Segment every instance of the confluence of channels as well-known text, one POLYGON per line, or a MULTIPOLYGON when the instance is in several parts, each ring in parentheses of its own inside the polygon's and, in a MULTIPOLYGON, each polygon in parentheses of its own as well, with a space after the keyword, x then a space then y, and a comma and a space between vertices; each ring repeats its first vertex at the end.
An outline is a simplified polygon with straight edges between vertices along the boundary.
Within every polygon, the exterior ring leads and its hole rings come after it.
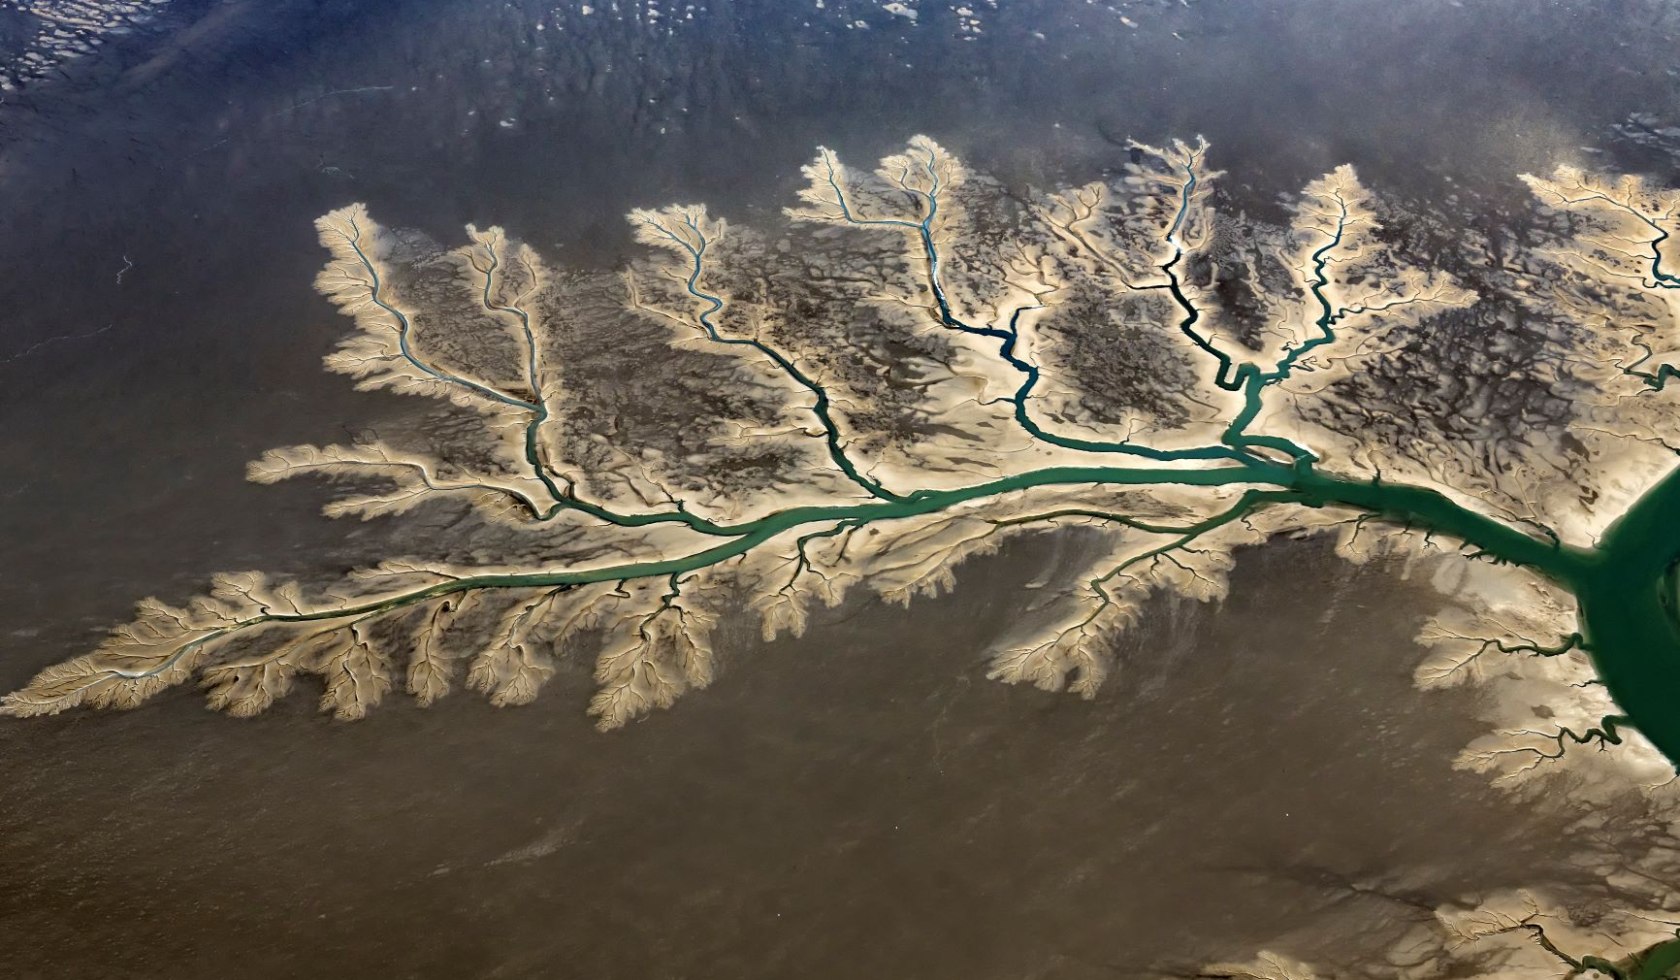
POLYGON ((550 570, 465 577, 367 604, 303 614, 266 613, 203 637, 192 646, 259 623, 325 621, 370 615, 454 593, 491 588, 566 588, 601 582, 682 575, 736 557, 796 527, 839 528, 930 514, 973 500, 1049 485, 1255 487, 1218 519, 1186 529, 1189 537, 1258 509, 1278 504, 1352 509, 1392 523, 1461 540, 1477 557, 1529 567, 1571 591, 1580 603, 1581 642, 1535 654, 1548 655, 1577 645, 1590 655, 1605 686, 1623 712, 1582 733, 1563 729, 1559 740, 1620 742, 1619 727, 1637 727, 1670 761, 1680 762, 1680 520, 1680 469, 1658 482, 1615 522, 1594 549, 1580 549, 1527 534, 1467 509, 1428 487, 1340 478, 1317 471, 1313 454, 1288 440, 1247 434, 1246 427, 1258 415, 1263 389, 1288 378, 1297 362, 1312 349, 1333 342, 1338 314, 1323 293, 1327 256, 1342 237, 1346 208, 1328 242, 1313 253, 1311 293, 1320 306, 1316 337, 1289 351, 1269 372, 1249 363, 1238 364, 1194 330, 1201 314, 1182 290, 1175 269, 1185 253, 1176 236, 1197 184, 1192 159, 1169 241, 1173 254, 1161 267, 1164 288, 1184 313, 1178 329, 1218 362, 1217 385, 1243 396, 1243 408, 1216 446, 1168 451, 1128 444, 1073 439, 1044 431, 1029 415, 1028 402, 1041 370, 1017 354, 1019 317, 1034 306, 1024 306, 1008 318, 1008 329, 968 324, 953 313, 940 280, 940 257, 931 228, 939 208, 937 162, 931 152, 925 164, 930 181, 923 220, 871 219, 854 214, 831 170, 829 177, 844 219, 853 225, 898 227, 918 237, 939 322, 949 329, 999 342, 999 355, 1024 378, 1011 400, 1016 421, 1033 437, 1064 448, 1126 455, 1158 462, 1199 461, 1211 466, 1198 470, 1110 466, 1048 468, 954 490, 893 493, 859 472, 846 454, 823 387, 797 369, 785 356, 759 341, 723 336, 712 319, 726 303, 700 287, 708 241, 691 221, 697 244, 666 232, 693 259, 686 290, 706 307, 699 324, 713 342, 754 348, 812 393, 832 460, 875 501, 847 505, 795 507, 736 525, 719 524, 684 511, 622 516, 556 487, 537 451, 535 433, 547 416, 528 315, 519 305, 492 306, 489 281, 500 261, 492 244, 483 300, 487 308, 517 316, 527 345, 533 404, 435 370, 415 357, 408 345, 408 317, 382 300, 376 265, 351 241, 372 279, 373 301, 398 319, 402 353, 426 372, 535 415, 527 431, 527 456, 556 502, 542 507, 522 498, 532 516, 544 521, 572 509, 622 527, 675 523, 726 540, 688 556, 579 571, 550 570), (1272 450, 1291 458, 1277 463, 1255 451, 1272 450))

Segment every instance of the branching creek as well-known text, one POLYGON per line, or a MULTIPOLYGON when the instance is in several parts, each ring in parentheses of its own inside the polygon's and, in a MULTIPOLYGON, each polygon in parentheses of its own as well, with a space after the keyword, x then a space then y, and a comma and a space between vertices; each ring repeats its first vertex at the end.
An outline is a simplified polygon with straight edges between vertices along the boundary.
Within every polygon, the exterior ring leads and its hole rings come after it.
MULTIPOLYGON (((493 235, 477 239, 490 261, 473 267, 485 278, 482 302, 487 310, 517 318, 526 349, 530 401, 427 364, 409 346, 409 319, 384 298, 376 263, 360 249, 360 228, 348 242, 369 275, 370 299, 398 323, 402 354, 429 377, 533 415, 526 428, 525 456, 551 499, 543 503, 503 488, 529 517, 540 522, 572 510, 623 528, 675 522, 718 542, 686 556, 584 570, 554 569, 466 576, 367 603, 305 613, 266 612, 203 637, 140 676, 159 673, 201 644, 262 623, 356 620, 452 593, 501 588, 567 588, 593 583, 665 577, 674 596, 688 573, 737 557, 794 529, 810 528, 798 545, 847 527, 936 513, 970 501, 1042 486, 1246 487, 1233 507, 1197 523, 1175 528, 1146 527, 1122 514, 1080 510, 1081 515, 1177 536, 1153 555, 1189 544, 1200 535, 1264 508, 1288 505, 1345 510, 1375 520, 1461 541, 1470 557, 1528 567, 1576 595, 1580 608, 1579 634, 1557 648, 1534 650, 1541 657, 1577 647, 1587 652, 1621 711, 1585 731, 1560 730, 1558 744, 1620 743, 1623 728, 1636 728, 1673 762, 1680 758, 1680 519, 1680 469, 1660 480, 1614 522, 1594 549, 1578 548, 1472 511, 1429 487, 1340 477, 1320 470, 1315 454, 1287 439, 1248 432, 1267 388, 1289 377, 1303 356, 1335 341, 1338 322, 1358 309, 1338 309, 1325 294, 1327 261, 1343 236, 1347 204, 1327 242, 1311 253, 1317 334, 1291 347, 1268 369, 1234 359, 1196 330, 1202 314, 1182 288, 1177 269, 1187 250, 1177 238, 1196 187, 1196 153, 1181 162, 1186 175, 1179 210, 1165 239, 1171 256, 1158 267, 1163 281, 1134 288, 1165 290, 1183 315, 1176 327, 1217 364, 1216 384, 1242 397, 1242 408, 1222 433, 1220 445, 1174 450, 1066 437, 1044 430, 1032 417, 1029 404, 1041 371, 1018 353, 1020 317, 1038 306, 1025 304, 995 326, 968 323, 955 313, 941 281, 941 254, 933 231, 940 204, 939 160, 927 152, 924 179, 901 174, 899 186, 916 201, 921 220, 865 217, 855 210, 825 150, 834 207, 849 225, 901 230, 919 245, 934 318, 947 329, 997 343, 997 354, 1023 379, 1010 397, 1015 421, 1033 438, 1063 448, 1122 458, 1113 464, 1051 467, 950 490, 892 491, 857 469, 830 409, 829 393, 785 354, 757 339, 726 336, 715 320, 728 301, 704 288, 709 240, 692 215, 675 209, 671 227, 649 220, 647 228, 689 258, 686 290, 702 307, 693 322, 712 342, 755 350, 814 396, 813 412, 834 465, 873 500, 787 508, 754 520, 726 525, 690 513, 679 500, 671 511, 625 515, 579 498, 570 480, 557 481, 536 435, 549 415, 531 321, 519 298, 502 305, 492 301, 492 281, 502 263, 493 235)), ((1661 288, 1680 288, 1680 281, 1660 269, 1659 238, 1652 243, 1654 280, 1661 288)), ((1659 387, 1673 369, 1663 366, 1649 381, 1659 387)), ((1102 596, 1101 579, 1090 584, 1102 596)))

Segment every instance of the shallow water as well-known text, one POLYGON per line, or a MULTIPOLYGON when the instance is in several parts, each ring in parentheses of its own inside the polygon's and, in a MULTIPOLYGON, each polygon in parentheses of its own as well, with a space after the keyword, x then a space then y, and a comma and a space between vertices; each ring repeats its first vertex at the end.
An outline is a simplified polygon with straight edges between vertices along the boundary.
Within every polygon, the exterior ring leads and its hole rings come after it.
MULTIPOLYGON (((1357 962, 1432 903, 1545 876, 1568 848, 1549 820, 1449 764, 1479 728, 1468 695, 1414 692, 1409 681, 1424 598, 1380 569, 1352 573, 1308 545, 1246 556, 1223 608, 1160 605, 1124 650, 1122 678, 1093 704, 985 683, 977 652, 1022 609, 1021 587, 1057 552, 1038 540, 973 565, 955 597, 899 611, 860 602, 798 643, 737 642, 725 677, 671 712, 607 737, 586 724, 587 668, 573 664, 534 707, 500 712, 462 696, 425 711, 397 704, 352 727, 316 718, 306 695, 249 724, 210 715, 185 692, 136 713, 0 724, 0 936, 19 976, 245 976, 1091 976, 1184 969, 1296 936, 1295 955, 1357 962), (1343 881, 1375 882, 1394 898, 1351 897, 1343 881)), ((1676 16, 1654 3, 977 4, 983 32, 972 38, 950 6, 923 6, 915 24, 870 5, 714 2, 662 16, 530 4, 175 2, 154 20, 0 103, 0 461, 0 687, 90 645, 143 594, 182 599, 222 568, 318 575, 414 542, 423 529, 325 522, 318 488, 246 484, 243 464, 269 446, 329 439, 413 411, 402 399, 356 393, 318 363, 346 325, 309 286, 322 259, 311 220, 356 199, 387 221, 453 240, 463 222, 496 223, 567 263, 611 268, 632 252, 622 215, 632 207, 701 200, 731 219, 773 228, 816 144, 868 160, 922 131, 1017 189, 1095 178, 1126 161, 1118 142, 1207 135, 1232 205, 1261 213, 1331 166, 1352 161, 1372 188, 1469 212, 1510 207, 1517 173, 1575 161, 1672 174, 1673 160, 1611 131, 1636 110, 1674 121, 1676 16)))
POLYGON ((1334 938, 1333 954, 1374 954, 1423 913, 1409 904, 1527 880, 1559 855, 1551 819, 1487 791, 1484 779, 1443 764, 1476 730, 1463 695, 1415 692, 1409 678, 1411 619, 1396 612, 1415 596, 1380 571, 1299 573, 1324 559, 1313 546, 1287 545, 1250 556, 1221 612, 1162 601, 1123 655, 1121 694, 1086 703, 983 681, 975 654, 1020 608, 1007 600, 1059 554, 1041 538, 972 567, 954 597, 910 608, 846 607, 797 643, 732 642, 726 678, 669 713, 607 737, 593 732, 578 706, 590 687, 585 667, 571 666, 533 707, 505 712, 459 697, 427 710, 399 703, 349 727, 313 715, 305 697, 247 724, 206 713, 189 694, 120 717, 72 717, 0 730, 8 793, 0 808, 7 889, 0 910, 25 975, 68 976, 94 965, 121 975, 220 976, 235 962, 245 976, 778 976, 1078 977, 1191 968, 1297 931, 1334 938), (1275 616, 1284 580, 1330 600, 1291 622, 1275 616), (1352 895, 1349 881, 1386 890, 1397 898, 1352 895))

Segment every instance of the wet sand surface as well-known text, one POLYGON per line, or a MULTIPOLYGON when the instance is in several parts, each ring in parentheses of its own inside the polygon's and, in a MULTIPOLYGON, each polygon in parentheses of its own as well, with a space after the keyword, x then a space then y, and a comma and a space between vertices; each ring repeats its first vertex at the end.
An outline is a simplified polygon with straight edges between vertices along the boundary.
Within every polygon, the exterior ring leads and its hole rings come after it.
MULTIPOLYGON (((1246 555, 1221 608, 1158 603, 1124 648, 1122 676, 1092 704, 984 682, 979 652, 1024 606, 1022 589, 1057 552, 1038 540, 966 568, 957 596, 900 610, 859 602, 801 640, 762 648, 744 631, 718 684, 647 722, 601 737, 583 717, 589 670, 574 659, 535 706, 501 712, 463 695, 425 711, 397 702, 354 726, 327 723, 305 692, 251 723, 211 715, 189 691, 135 713, 0 724, 0 957, 16 976, 1096 977, 1186 969, 1296 934, 1301 957, 1328 943, 1378 951, 1425 905, 1542 876, 1561 851, 1546 819, 1449 763, 1481 726, 1465 693, 1417 693, 1409 680, 1424 597, 1383 570, 1351 571, 1311 543, 1246 555), (1346 879, 1395 897, 1352 897, 1346 879)), ((972 43, 931 12, 914 28, 869 6, 870 32, 837 27, 851 11, 717 3, 691 34, 669 41, 565 13, 572 35, 534 34, 534 5, 179 2, 179 28, 110 44, 74 67, 59 91, 27 92, 0 105, 0 262, 0 687, 89 646, 143 594, 181 600, 223 568, 315 575, 425 544, 425 526, 325 522, 319 489, 245 484, 243 464, 270 446, 332 439, 414 410, 400 399, 354 393, 318 363, 345 326, 309 286, 322 259, 310 221, 347 200, 450 241, 464 222, 497 223, 570 263, 609 268, 627 255, 626 209, 696 199, 733 219, 770 226, 818 142, 865 160, 923 130, 1018 188, 1094 178, 1125 160, 1113 139, 1208 135, 1234 201, 1257 210, 1344 160, 1376 188, 1404 195, 1505 195, 1514 174, 1589 154, 1667 173, 1673 162, 1606 136, 1628 113, 1676 104, 1671 17, 1650 4, 1358 5, 1133 4, 1126 13, 1020 3, 972 43), (1581 48, 1560 68, 1560 37, 1581 48)))
POLYGON ((184 693, 153 709, 111 717, 74 717, 0 729, 4 895, 0 905, 12 965, 25 976, 241 976, 944 977, 1099 977, 1189 968, 1295 931, 1340 936, 1342 953, 1379 950, 1420 913, 1409 904, 1527 880, 1558 852, 1553 827, 1447 761, 1476 731, 1463 695, 1412 689, 1411 591, 1383 572, 1338 570, 1314 544, 1286 545, 1247 555, 1223 610, 1162 601, 1122 656, 1121 682, 1092 704, 985 682, 974 653, 1019 610, 1009 599, 1060 553, 1044 538, 1016 546, 963 572, 957 595, 903 609, 856 602, 796 643, 733 642, 726 676, 668 713, 606 737, 593 732, 580 710, 590 682, 575 660, 534 707, 498 712, 463 696, 425 711, 400 703, 350 727, 311 716, 307 697, 249 723, 229 723, 184 693), (1354 881, 1397 897, 1354 896, 1354 881), (1303 591, 1317 607, 1289 621, 1303 591))

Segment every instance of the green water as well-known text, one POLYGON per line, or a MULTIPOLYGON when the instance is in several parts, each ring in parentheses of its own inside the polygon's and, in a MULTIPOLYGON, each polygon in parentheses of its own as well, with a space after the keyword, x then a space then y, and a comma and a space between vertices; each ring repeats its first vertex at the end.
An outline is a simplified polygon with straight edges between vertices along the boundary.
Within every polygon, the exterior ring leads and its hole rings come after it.
MULTIPOLYGON (((689 513, 681 506, 659 514, 621 514, 577 498, 570 486, 560 487, 538 451, 537 431, 548 416, 547 408, 496 393, 500 401, 533 413, 526 427, 526 456, 551 498, 547 503, 518 498, 533 518, 543 522, 571 510, 624 527, 677 522, 720 542, 684 556, 587 570, 533 568, 530 572, 466 577, 363 605, 304 614, 265 614, 201 639, 145 674, 160 672, 202 644, 256 624, 364 618, 448 594, 488 588, 570 588, 593 583, 665 577, 673 594, 681 591, 684 575, 732 559, 794 529, 809 528, 797 546, 848 527, 938 513, 969 501, 1049 486, 1180 487, 1246 487, 1232 507, 1199 523, 1173 528, 1149 527, 1121 513, 1081 509, 1080 515, 1177 536, 1162 552, 1264 507, 1334 508, 1461 541, 1473 557, 1529 567, 1574 593, 1580 602, 1580 641, 1622 712, 1585 731, 1559 730, 1557 743, 1620 742, 1619 728, 1636 727, 1671 761, 1680 758, 1680 618, 1676 614, 1676 570, 1680 552, 1680 508, 1680 470, 1659 482, 1621 516, 1592 551, 1569 547, 1543 532, 1538 537, 1466 509, 1435 490, 1411 485, 1341 478, 1318 471, 1316 455, 1289 440, 1247 433, 1267 389, 1289 378, 1305 353, 1336 341, 1336 326, 1351 310, 1337 309, 1324 294, 1328 258, 1341 239, 1348 211, 1311 258, 1314 277, 1308 286, 1321 311, 1313 337, 1286 351, 1270 369, 1233 360, 1195 330, 1201 313, 1181 288, 1177 268, 1185 253, 1174 235, 1192 201, 1197 158, 1181 161, 1186 178, 1159 283, 1182 312, 1179 330, 1217 362, 1216 384, 1243 397, 1243 407, 1216 445, 1164 452, 1119 442, 1079 442, 1078 448, 1182 466, 1053 467, 950 490, 895 493, 861 474, 847 452, 824 387, 798 370, 786 356, 758 341, 729 337, 714 323, 727 301, 703 288, 709 241, 694 221, 685 218, 686 235, 659 228, 689 256, 685 288, 703 307, 698 324, 715 343, 758 349, 818 398, 812 411, 823 428, 829 454, 842 472, 873 499, 843 505, 792 507, 752 521, 724 525, 689 513)), ((901 228, 920 246, 934 311, 944 328, 999 343, 999 354, 1023 379, 1012 398, 1015 421, 1033 438, 1066 446, 1033 422, 1029 405, 1040 369, 1016 354, 1019 317, 1033 305, 1014 311, 1003 327, 966 322, 954 312, 940 280, 941 257, 931 227, 940 205, 937 157, 925 147, 928 182, 917 221, 858 215, 830 175, 846 223, 901 228)), ((521 308, 491 303, 491 278, 500 259, 489 245, 491 263, 482 298, 486 309, 518 316, 527 345, 530 391, 544 390, 529 317, 521 308)), ((481 387, 427 365, 407 346, 408 319, 383 300, 376 265, 351 242, 372 277, 373 300, 399 320, 403 354, 437 380, 481 387)), ((1058 511, 1003 522, 1022 523, 1071 512, 1058 511)))
MULTIPOLYGON (((1673 571, 1680 556, 1680 524, 1663 517, 1680 511, 1680 471, 1670 474, 1615 523, 1598 548, 1587 552, 1530 536, 1464 508, 1434 490, 1408 485, 1348 480, 1320 473, 1310 466, 1246 463, 1197 471, 1117 467, 1051 468, 953 490, 914 493, 899 501, 791 508, 758 520, 714 527, 727 541, 680 558, 578 571, 563 568, 463 578, 379 602, 303 615, 267 615, 242 623, 314 621, 369 616, 448 594, 486 588, 561 587, 664 576, 679 590, 681 576, 742 554, 789 530, 809 526, 814 532, 935 513, 964 502, 1046 486, 1253 486, 1232 508, 1196 525, 1170 530, 1192 536, 1267 506, 1296 506, 1343 509, 1460 540, 1486 558, 1530 567, 1576 593, 1581 601, 1583 644, 1624 715, 1606 719, 1601 729, 1562 735, 1577 741, 1619 741, 1618 724, 1635 726, 1671 760, 1680 759, 1680 715, 1672 707, 1680 691, 1680 623, 1675 614, 1673 571)), ((1126 515, 1091 511, 1090 516, 1126 523, 1126 515)))

